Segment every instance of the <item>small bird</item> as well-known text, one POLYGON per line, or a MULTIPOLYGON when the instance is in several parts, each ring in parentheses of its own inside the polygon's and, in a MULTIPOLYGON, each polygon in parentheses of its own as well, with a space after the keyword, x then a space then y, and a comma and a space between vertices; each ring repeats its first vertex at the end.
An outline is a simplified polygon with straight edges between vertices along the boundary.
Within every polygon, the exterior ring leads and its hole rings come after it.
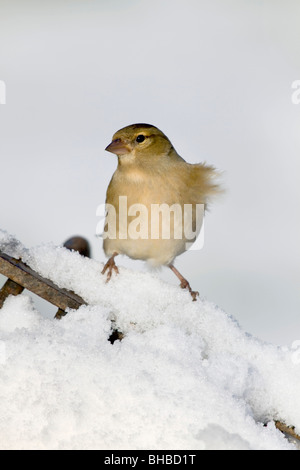
POLYGON ((195 240, 201 228, 204 211, 213 196, 220 192, 220 187, 216 180, 218 173, 214 167, 203 163, 195 164, 187 163, 176 151, 167 136, 155 126, 141 123, 127 126, 117 131, 113 136, 112 141, 105 150, 118 156, 118 166, 108 186, 106 197, 106 213, 103 247, 105 253, 109 258, 101 273, 107 273, 107 282, 111 277, 113 271, 118 274, 118 268, 115 263, 115 257, 120 254, 135 259, 144 260, 153 266, 168 266, 179 279, 181 288, 188 289, 194 301, 200 293, 193 291, 188 281, 175 268, 173 263, 176 257, 186 251, 195 240), (190 211, 187 218, 185 211, 187 207, 190 211), (199 206, 203 208, 202 212, 198 210, 199 206))

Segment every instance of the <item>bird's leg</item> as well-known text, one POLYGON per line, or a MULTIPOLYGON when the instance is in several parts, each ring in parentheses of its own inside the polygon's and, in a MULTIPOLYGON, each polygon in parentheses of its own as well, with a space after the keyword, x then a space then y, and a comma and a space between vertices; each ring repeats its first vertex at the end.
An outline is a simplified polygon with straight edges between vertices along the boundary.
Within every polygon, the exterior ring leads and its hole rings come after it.
POLYGON ((108 282, 111 278, 112 274, 112 270, 114 270, 116 274, 119 274, 119 272, 118 268, 115 263, 114 258, 119 254, 116 252, 114 252, 112 256, 109 258, 102 271, 101 274, 105 274, 107 270, 107 278, 106 282, 108 282))
POLYGON ((180 287, 184 289, 187 288, 189 291, 192 297, 193 301, 195 301, 197 300, 197 296, 199 296, 199 292, 195 291, 192 290, 190 285, 189 283, 180 273, 174 266, 175 265, 170 264, 169 266, 170 268, 179 279, 181 283, 180 282, 180 287))

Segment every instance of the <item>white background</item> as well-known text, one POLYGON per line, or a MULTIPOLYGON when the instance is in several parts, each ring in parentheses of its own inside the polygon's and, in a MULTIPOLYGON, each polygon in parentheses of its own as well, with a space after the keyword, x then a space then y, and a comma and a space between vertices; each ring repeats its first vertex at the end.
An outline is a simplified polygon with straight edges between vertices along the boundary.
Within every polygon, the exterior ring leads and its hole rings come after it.
MULTIPOLYGON (((116 165, 116 157, 104 151, 114 132, 123 126, 136 122, 146 122, 156 125, 169 137, 179 154, 189 162, 206 161, 223 170, 227 195, 213 207, 206 219, 204 249, 186 253, 177 259, 176 266, 189 280, 193 288, 234 316, 246 331, 268 341, 289 345, 300 338, 300 247, 300 187, 300 106, 292 103, 292 83, 300 77, 300 5, 298 1, 256 0, 162 0, 36 1, 0 0, 0 79, 6 83, 6 105, 0 105, 1 205, 0 226, 17 237, 28 247, 50 241, 60 245, 71 235, 81 234, 90 240, 94 259, 105 261, 100 240, 95 237, 97 222, 96 209, 105 199, 106 188, 116 165)), ((141 263, 121 258, 118 263, 137 269, 144 269, 141 263)), ((176 284, 176 277, 164 267, 161 278, 176 284)))

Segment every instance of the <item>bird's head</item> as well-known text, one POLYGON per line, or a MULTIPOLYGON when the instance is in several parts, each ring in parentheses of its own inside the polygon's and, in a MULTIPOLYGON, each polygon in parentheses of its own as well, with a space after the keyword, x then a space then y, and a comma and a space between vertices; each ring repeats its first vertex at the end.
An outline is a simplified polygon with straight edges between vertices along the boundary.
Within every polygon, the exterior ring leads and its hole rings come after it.
POLYGON ((168 138, 156 127, 148 124, 133 124, 119 130, 113 135, 112 142, 104 149, 119 156, 119 161, 137 162, 140 161, 152 161, 161 157, 169 154, 173 147, 168 138))

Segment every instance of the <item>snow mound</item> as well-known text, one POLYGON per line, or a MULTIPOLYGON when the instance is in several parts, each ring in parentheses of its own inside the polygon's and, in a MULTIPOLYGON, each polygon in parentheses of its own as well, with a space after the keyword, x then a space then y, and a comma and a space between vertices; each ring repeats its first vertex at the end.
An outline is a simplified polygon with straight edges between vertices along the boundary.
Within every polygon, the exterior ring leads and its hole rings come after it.
POLYGON ((114 276, 107 285, 101 273, 102 264, 60 247, 49 244, 27 249, 7 233, 0 231, 0 249, 13 256, 19 257, 39 273, 65 288, 72 289, 89 304, 69 313, 61 321, 49 320, 37 311, 27 293, 7 299, 0 313, 0 448, 5 449, 150 449, 190 450, 206 449, 296 449, 275 427, 273 420, 277 419, 295 426, 296 432, 300 433, 300 367, 293 355, 295 351, 265 343, 243 332, 235 320, 212 303, 202 299, 192 303, 189 293, 163 282, 154 274, 133 272, 121 267, 119 276, 114 276), (112 327, 112 319, 114 325, 125 334, 124 339, 111 344, 108 340, 112 327))

